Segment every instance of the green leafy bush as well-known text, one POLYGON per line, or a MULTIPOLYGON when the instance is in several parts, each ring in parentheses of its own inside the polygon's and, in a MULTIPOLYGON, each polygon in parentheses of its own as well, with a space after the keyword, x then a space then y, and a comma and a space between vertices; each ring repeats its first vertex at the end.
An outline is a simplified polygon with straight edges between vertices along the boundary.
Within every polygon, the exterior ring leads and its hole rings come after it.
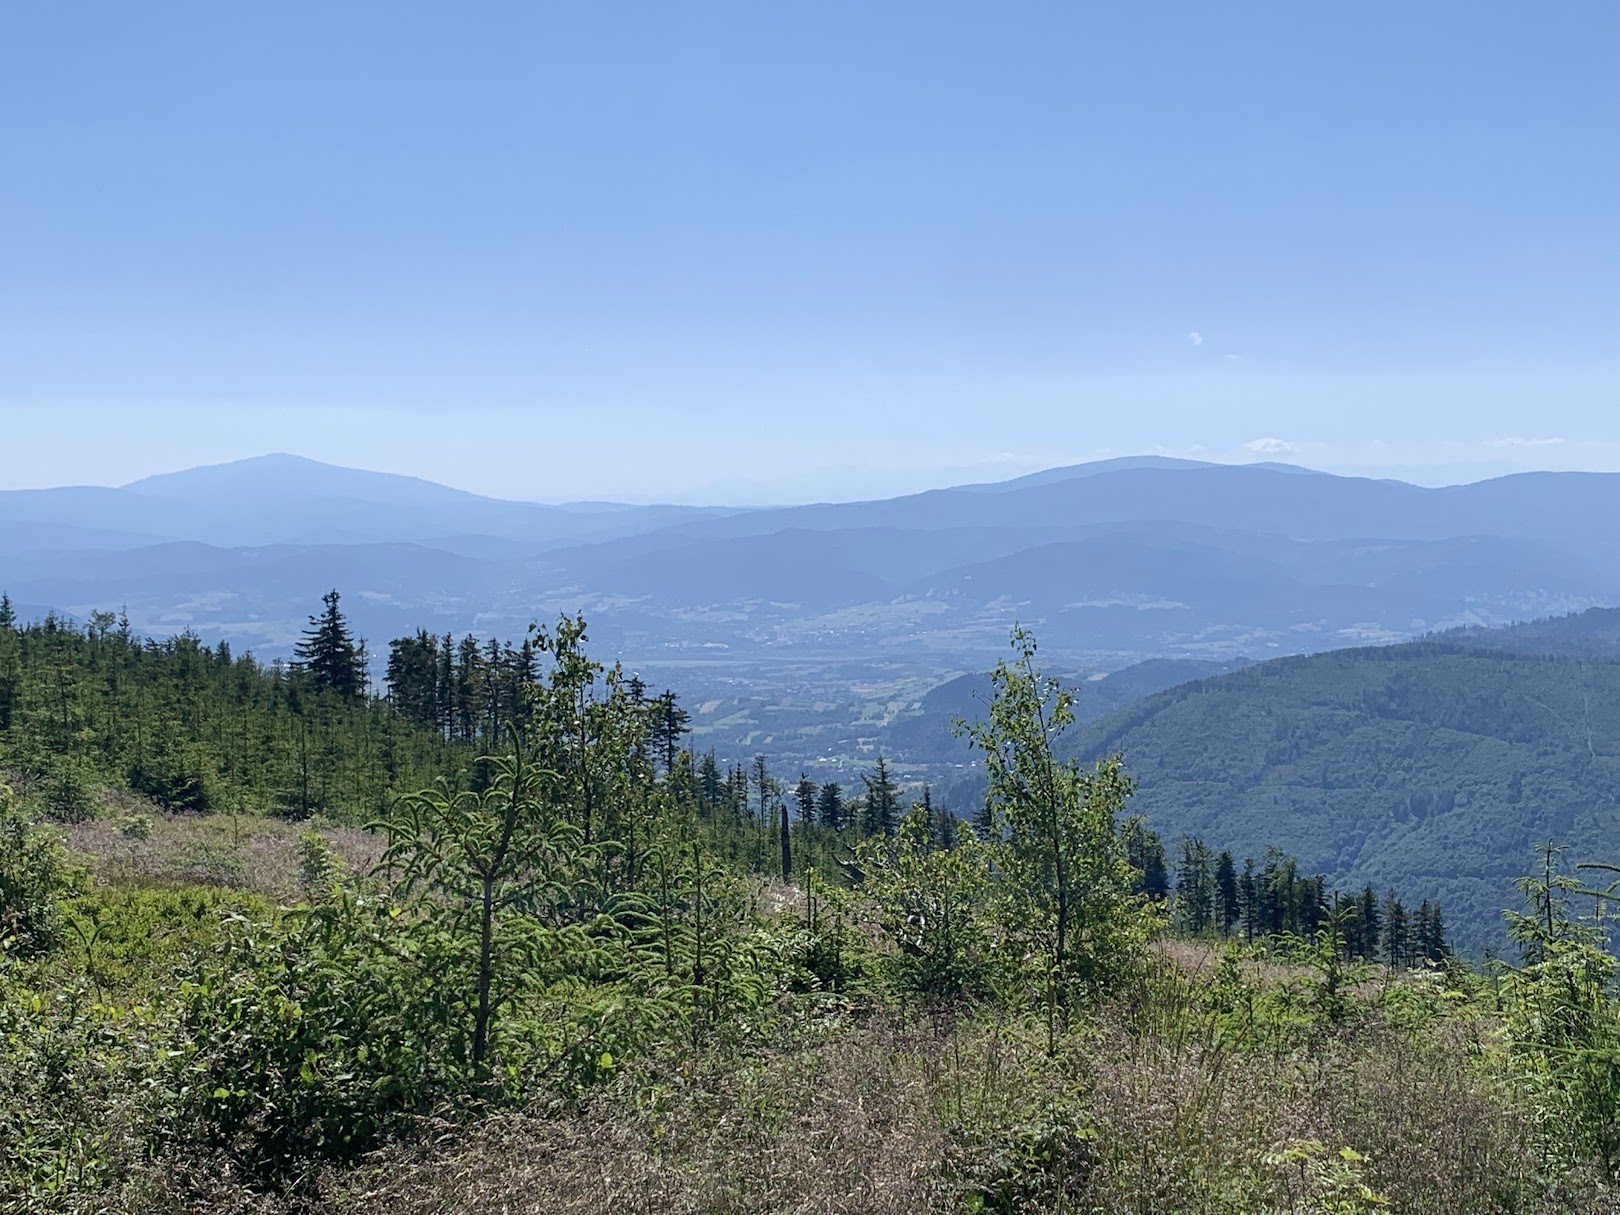
POLYGON ((62 845, 54 833, 33 823, 8 785, 0 784, 0 954, 35 955, 49 951, 60 941, 62 929, 59 901, 68 888, 70 880, 62 845))
POLYGON ((431 1029, 421 1021, 420 972, 387 906, 373 896, 348 893, 291 915, 284 927, 254 922, 239 916, 227 920, 223 942, 185 976, 178 989, 179 1021, 185 1051, 175 1059, 173 1082, 179 1097, 182 1133, 233 1154, 251 1170, 270 1174, 306 1156, 352 1158, 370 1148, 403 1114, 424 1109, 444 1086, 436 1075, 431 1029))
POLYGON ((956 847, 947 851, 934 848, 927 814, 919 807, 903 818, 893 839, 872 839, 860 851, 865 890, 874 898, 884 933, 895 946, 889 967, 903 992, 936 1003, 988 996, 997 983, 996 926, 994 920, 994 875, 990 851, 967 827, 956 847))
POLYGON ((147 1008, 114 1009, 103 1004, 89 981, 31 987, 17 963, 0 956, 0 1183, 0 1211, 44 1211, 78 1209, 73 1200, 114 1188, 121 1174, 140 1163, 171 1106, 159 1063, 167 1035, 165 1026, 147 1008))

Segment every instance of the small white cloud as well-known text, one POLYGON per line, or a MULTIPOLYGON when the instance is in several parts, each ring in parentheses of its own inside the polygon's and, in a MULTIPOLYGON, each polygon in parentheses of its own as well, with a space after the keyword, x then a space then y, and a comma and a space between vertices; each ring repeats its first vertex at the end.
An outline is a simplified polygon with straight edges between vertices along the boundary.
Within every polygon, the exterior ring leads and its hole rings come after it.
POLYGON ((1244 445, 1246 450, 1257 454, 1270 455, 1290 454, 1296 451, 1296 447, 1291 443, 1276 437, 1262 437, 1250 441, 1244 445))
POLYGON ((1554 446, 1563 444, 1565 440, 1560 437, 1541 437, 1511 436, 1492 441, 1491 446, 1499 449, 1554 446))
POLYGON ((1239 361, 1240 356, 1233 354, 1227 354, 1222 357, 1226 361, 1239 361))
POLYGON ((1187 334, 1187 339, 1190 344, 1194 346, 1200 346, 1203 342, 1203 337, 1199 331, 1192 331, 1187 334))

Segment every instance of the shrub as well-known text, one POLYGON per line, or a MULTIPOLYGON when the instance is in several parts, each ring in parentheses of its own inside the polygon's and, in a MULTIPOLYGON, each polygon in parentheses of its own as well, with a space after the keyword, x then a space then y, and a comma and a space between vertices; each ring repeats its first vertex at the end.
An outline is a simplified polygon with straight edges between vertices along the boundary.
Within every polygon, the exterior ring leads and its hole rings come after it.
POLYGON ((165 747, 156 753, 145 757, 130 765, 127 776, 130 788, 170 811, 203 813, 210 809, 213 801, 210 778, 200 757, 172 747, 165 747))
POLYGON ((62 846, 55 834, 31 821, 8 785, 0 785, 0 955, 9 952, 24 956, 46 953, 60 941, 62 924, 58 902, 71 883, 62 846))
POLYGON ((71 825, 89 821, 96 816, 97 805, 93 783, 78 765, 68 761, 57 761, 50 766, 37 782, 34 795, 44 818, 53 822, 71 825))
POLYGON ((227 920, 222 944, 185 975, 178 992, 180 1026, 185 1047, 173 1066, 183 1134, 234 1154, 250 1171, 271 1175, 306 1157, 352 1158, 369 1149, 402 1114, 425 1107, 436 1089, 430 1043, 419 1017, 419 973, 400 954, 389 908, 369 896, 347 893, 293 915, 285 926, 254 923, 238 915, 227 920))
POLYGON ((0 956, 0 1169, 0 1210, 26 1212, 109 1208, 95 1201, 81 1206, 75 1201, 104 1191, 143 1160, 151 1129, 163 1119, 169 1103, 155 1063, 159 1040, 152 1017, 143 1012, 116 1012, 103 1005, 87 982, 74 982, 51 991, 28 987, 15 964, 0 956))

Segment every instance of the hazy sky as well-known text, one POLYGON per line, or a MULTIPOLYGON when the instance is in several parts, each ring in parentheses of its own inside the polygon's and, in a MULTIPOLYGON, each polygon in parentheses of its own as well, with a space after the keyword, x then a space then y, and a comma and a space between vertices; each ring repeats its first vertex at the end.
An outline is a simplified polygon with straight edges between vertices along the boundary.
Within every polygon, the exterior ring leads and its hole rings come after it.
POLYGON ((1219 459, 1269 458, 1445 482, 1518 467, 1620 467, 1620 3, 1456 3, 800 3, 112 4, 54 0, 0 6, 0 487, 102 482, 275 450, 415 474, 507 497, 764 501, 878 495, 1114 454, 1154 451, 1219 459))

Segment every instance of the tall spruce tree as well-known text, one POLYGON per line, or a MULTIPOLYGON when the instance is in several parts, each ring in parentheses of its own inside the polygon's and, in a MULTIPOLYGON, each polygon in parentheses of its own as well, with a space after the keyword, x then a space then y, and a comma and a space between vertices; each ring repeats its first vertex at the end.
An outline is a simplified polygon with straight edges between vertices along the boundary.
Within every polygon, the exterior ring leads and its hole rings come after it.
POLYGON ((1387 964, 1392 968, 1403 968, 1410 965, 1410 935, 1407 911, 1399 899, 1392 890, 1386 898, 1384 916, 1384 954, 1387 964))
POLYGON ((1175 907, 1176 919, 1182 930, 1195 935, 1206 931, 1214 921, 1216 912, 1216 895, 1211 848, 1201 839, 1182 836, 1176 874, 1175 907))
POLYGON ((650 738, 664 764, 666 775, 674 769, 676 754, 689 727, 691 718, 690 713, 679 705, 677 694, 672 690, 666 690, 651 702, 650 738))
POLYGON ((791 824, 791 814, 787 802, 778 797, 777 803, 781 872, 784 879, 790 878, 793 871, 791 824))
POLYGON ((360 665, 360 653, 341 611, 339 592, 334 588, 323 597, 324 611, 310 618, 309 626, 295 650, 302 669, 308 672, 317 688, 349 700, 358 699, 364 692, 364 681, 360 665))
POLYGON ((1238 920, 1240 912, 1239 887, 1233 856, 1229 850, 1223 850, 1218 857, 1215 875, 1215 889, 1217 924, 1222 936, 1230 936, 1238 920))
POLYGON ((1133 886, 1136 892, 1158 902, 1168 899, 1170 886, 1166 852, 1161 837, 1149 828, 1140 817, 1133 817, 1124 824, 1122 831, 1127 863, 1138 875, 1133 886))
POLYGON ((898 789, 888 769, 885 758, 880 755, 876 761, 874 771, 863 778, 866 785, 865 810, 862 826, 864 834, 871 836, 893 836, 899 815, 900 801, 898 789))
POLYGON ((1260 887, 1255 870, 1255 863, 1252 857, 1247 857, 1241 875, 1238 879, 1238 896, 1240 908, 1240 915, 1246 941, 1252 944, 1256 936, 1263 932, 1260 887))
POLYGON ((817 802, 817 821, 823 826, 836 831, 841 830, 845 825, 845 817, 841 786, 835 782, 827 782, 821 786, 817 802))
POLYGON ((794 789, 794 798, 800 824, 808 825, 816 821, 816 815, 818 791, 816 784, 801 771, 801 777, 794 789))

